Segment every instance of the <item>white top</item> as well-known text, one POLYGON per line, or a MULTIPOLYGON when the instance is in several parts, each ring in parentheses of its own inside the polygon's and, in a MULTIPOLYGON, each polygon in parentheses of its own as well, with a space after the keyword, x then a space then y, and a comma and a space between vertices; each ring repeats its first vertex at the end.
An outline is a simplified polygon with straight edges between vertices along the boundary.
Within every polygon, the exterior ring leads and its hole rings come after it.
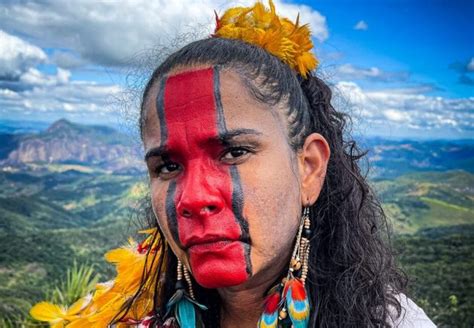
MULTIPOLYGON (((400 294, 398 297, 402 308, 401 313, 399 317, 394 319, 390 323, 393 327, 402 328, 436 328, 436 326, 428 317, 423 310, 419 307, 410 299, 404 294, 400 294)), ((397 311, 393 310, 394 315, 394 317, 397 311)))

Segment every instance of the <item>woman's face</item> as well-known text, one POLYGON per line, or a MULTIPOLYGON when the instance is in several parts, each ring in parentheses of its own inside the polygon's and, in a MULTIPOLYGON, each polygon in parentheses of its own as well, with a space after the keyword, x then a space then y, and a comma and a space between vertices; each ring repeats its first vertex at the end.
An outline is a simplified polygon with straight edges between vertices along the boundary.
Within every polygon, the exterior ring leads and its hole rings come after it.
POLYGON ((207 288, 220 288, 245 284, 250 285, 277 278, 287 265, 298 226, 301 209, 300 182, 298 166, 294 154, 288 144, 285 118, 274 109, 255 100, 250 94, 237 74, 231 71, 221 71, 213 67, 190 69, 173 73, 153 87, 146 102, 146 120, 144 132, 144 142, 151 185, 152 205, 160 226, 173 251, 190 269, 197 282, 207 288))

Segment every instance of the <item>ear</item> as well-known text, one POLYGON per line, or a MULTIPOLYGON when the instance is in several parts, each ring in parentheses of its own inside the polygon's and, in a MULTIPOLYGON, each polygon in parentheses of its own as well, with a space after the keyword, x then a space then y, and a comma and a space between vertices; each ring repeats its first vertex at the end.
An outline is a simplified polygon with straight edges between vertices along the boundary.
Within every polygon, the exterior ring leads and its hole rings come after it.
POLYGON ((298 153, 298 160, 301 185, 301 201, 303 206, 308 206, 314 204, 319 196, 326 174, 327 167, 330 156, 330 148, 325 138, 321 135, 317 133, 311 133, 305 140, 305 142, 302 148, 298 153))

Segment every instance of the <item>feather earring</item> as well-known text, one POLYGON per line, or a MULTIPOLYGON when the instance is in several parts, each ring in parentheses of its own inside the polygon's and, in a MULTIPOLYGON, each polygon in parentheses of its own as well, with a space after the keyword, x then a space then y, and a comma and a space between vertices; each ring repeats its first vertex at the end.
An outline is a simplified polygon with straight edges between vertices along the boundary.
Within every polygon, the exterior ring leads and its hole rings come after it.
POLYGON ((167 312, 165 317, 168 317, 172 312, 180 327, 185 328, 197 328, 202 327, 202 323, 198 309, 203 310, 207 310, 207 307, 201 304, 196 301, 192 287, 192 283, 190 275, 186 267, 183 268, 183 265, 178 258, 177 271, 176 292, 170 299, 167 304, 167 312), (183 281, 183 274, 188 286, 188 291, 186 291, 184 282, 183 281))
POLYGON ((268 292, 263 313, 258 323, 259 328, 291 327, 297 328, 305 328, 309 325, 310 304, 305 287, 305 283, 308 272, 308 263, 310 248, 310 244, 309 239, 311 234, 309 214, 309 208, 305 207, 303 213, 300 225, 297 233, 295 247, 293 251, 287 275, 282 281, 268 292))
POLYGON ((279 314, 279 310, 281 306, 281 293, 283 288, 283 284, 279 284, 271 289, 268 293, 265 303, 264 310, 259 320, 257 327, 260 328, 276 328, 278 324, 279 314))
POLYGON ((288 280, 288 282, 285 286, 286 291, 285 295, 287 311, 292 323, 293 328, 306 328, 308 324, 309 320, 309 314, 310 310, 309 303, 306 291, 304 286, 301 280, 297 278, 293 278, 288 280))

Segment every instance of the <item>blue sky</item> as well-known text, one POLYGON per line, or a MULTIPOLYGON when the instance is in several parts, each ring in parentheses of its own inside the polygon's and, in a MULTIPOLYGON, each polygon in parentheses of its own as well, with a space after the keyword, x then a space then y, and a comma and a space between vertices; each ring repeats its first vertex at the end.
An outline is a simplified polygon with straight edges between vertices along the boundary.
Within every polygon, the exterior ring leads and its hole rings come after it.
MULTIPOLYGON (((300 12, 302 22, 309 23, 314 33, 315 52, 321 62, 318 73, 333 88, 334 96, 333 103, 338 109, 350 113, 354 119, 354 133, 399 138, 473 138, 474 127, 474 24, 470 22, 474 8, 474 1, 351 1, 321 0, 287 1, 275 0, 277 10, 292 19, 300 12)), ((249 0, 228 1, 218 0, 182 1, 146 0, 101 2, 86 0, 70 3, 51 0, 30 2, 2 1, 0 7, 0 119, 52 121, 64 117, 77 122, 120 125, 124 122, 133 122, 137 113, 137 92, 152 68, 150 49, 176 49, 173 41, 177 35, 192 34, 188 41, 208 35, 213 26, 213 9, 221 13, 233 3, 250 4, 249 0)))
MULTIPOLYGON (((433 84, 433 95, 452 97, 468 97, 474 95, 472 85, 459 83, 459 72, 449 67, 456 63, 467 65, 474 52, 474 25, 472 21, 474 1, 400 1, 317 1, 317 8, 317 9, 327 17, 330 36, 325 45, 343 52, 345 60, 361 67, 377 66, 389 71, 407 71, 411 76, 408 82, 433 84), (357 30, 352 27, 361 20, 367 24, 367 30, 357 30)), ((305 1, 308 5, 316 1, 305 1)))

